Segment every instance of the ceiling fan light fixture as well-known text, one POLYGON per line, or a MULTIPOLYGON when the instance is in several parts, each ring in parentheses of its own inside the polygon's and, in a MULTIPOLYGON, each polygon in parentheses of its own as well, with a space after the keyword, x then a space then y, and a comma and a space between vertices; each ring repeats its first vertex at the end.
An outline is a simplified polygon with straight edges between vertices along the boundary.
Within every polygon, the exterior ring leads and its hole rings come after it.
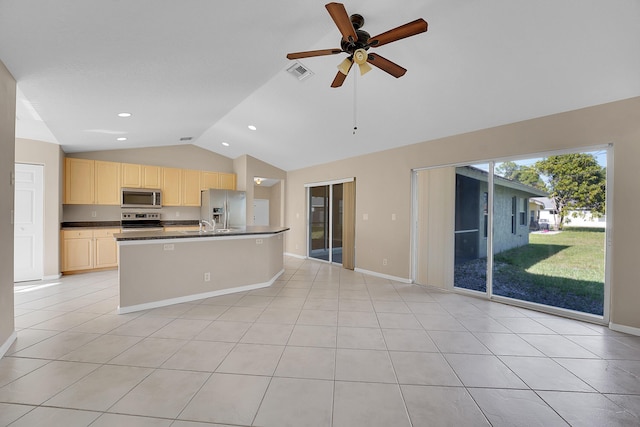
POLYGON ((343 74, 347 75, 352 65, 352 60, 348 57, 343 60, 338 66, 339 71, 343 74))
POLYGON ((359 67, 361 76, 365 75, 367 73, 372 70, 372 68, 369 64, 365 62, 366 63, 360 64, 359 63, 359 67))

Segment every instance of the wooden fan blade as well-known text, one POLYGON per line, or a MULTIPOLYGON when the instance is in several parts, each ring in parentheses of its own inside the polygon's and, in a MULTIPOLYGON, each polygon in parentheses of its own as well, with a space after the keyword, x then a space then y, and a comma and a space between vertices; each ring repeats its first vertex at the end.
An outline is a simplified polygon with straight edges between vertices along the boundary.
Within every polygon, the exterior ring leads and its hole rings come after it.
POLYGON ((421 18, 416 20, 370 38, 367 44, 373 47, 377 47, 405 38, 422 33, 427 31, 428 25, 426 21, 421 18))
POLYGON ((332 88, 336 88, 342 86, 347 76, 341 72, 339 71, 338 71, 331 85, 332 88))
POLYGON ((401 77, 405 74, 407 70, 391 61, 377 54, 368 54, 367 62, 376 67, 388 73, 397 78, 401 77))
POLYGON ((300 52, 292 53, 287 54, 287 58, 291 60, 293 59, 297 59, 311 57, 329 55, 337 54, 343 51, 340 49, 326 49, 322 50, 317 50, 300 52))
POLYGON ((343 4, 334 2, 333 2, 325 5, 325 6, 332 18, 342 35, 345 42, 352 42, 357 40, 358 38, 354 28, 343 4))

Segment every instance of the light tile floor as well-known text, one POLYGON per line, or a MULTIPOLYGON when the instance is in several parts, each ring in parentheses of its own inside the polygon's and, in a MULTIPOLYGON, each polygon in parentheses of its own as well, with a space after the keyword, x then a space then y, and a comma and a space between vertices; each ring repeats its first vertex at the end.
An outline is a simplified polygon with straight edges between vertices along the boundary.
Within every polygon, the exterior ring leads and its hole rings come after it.
POLYGON ((625 426, 640 425, 640 338, 614 332, 601 326, 561 318, 431 288, 393 282, 309 260, 286 258, 286 273, 270 288, 124 315, 115 314, 118 291, 116 271, 67 276, 57 281, 17 284, 15 297, 17 340, 0 361, 0 426, 171 426, 175 427, 234 426, 426 426, 525 425, 625 426))

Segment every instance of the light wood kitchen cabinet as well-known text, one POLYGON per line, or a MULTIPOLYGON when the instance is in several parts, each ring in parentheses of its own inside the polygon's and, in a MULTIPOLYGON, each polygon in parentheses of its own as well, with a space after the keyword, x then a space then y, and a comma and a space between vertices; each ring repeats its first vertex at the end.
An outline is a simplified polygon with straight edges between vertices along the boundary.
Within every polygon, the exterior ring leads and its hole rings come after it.
POLYGON ((121 163, 99 161, 95 161, 95 203, 101 205, 120 205, 120 192, 121 186, 120 182, 121 174, 121 163))
POLYGON ((158 166, 111 162, 66 157, 65 161, 64 182, 64 204, 111 205, 120 205, 121 188, 150 188, 162 190, 162 206, 200 206, 200 190, 212 188, 235 190, 237 185, 236 174, 219 172, 163 167, 158 166))
POLYGON ((158 189, 162 187, 162 168, 158 166, 142 165, 142 187, 147 188, 158 189))
POLYGON ((230 173, 219 173, 219 187, 217 188, 231 190, 236 190, 236 174, 230 173))
POLYGON ((201 189, 215 189, 219 188, 219 172, 201 171, 201 189))
POLYGON ((120 232, 120 228, 108 228, 110 229, 80 230, 62 230, 62 270, 64 273, 118 267, 118 249, 113 234, 120 232))
POLYGON ((122 176, 121 181, 122 185, 120 186, 127 188, 142 188, 142 169, 141 165, 137 164, 121 163, 122 176))
POLYGON ((113 236, 115 233, 119 233, 121 229, 101 229, 99 230, 93 230, 93 236, 95 248, 94 266, 97 270, 99 268, 118 267, 118 250, 117 243, 113 236))
POLYGON ((91 160, 72 158, 65 158, 64 180, 65 184, 64 201, 65 204, 93 204, 95 200, 95 161, 91 160))
POLYGON ((163 201, 162 202, 162 206, 180 206, 182 203, 182 199, 181 195, 182 191, 182 170, 175 168, 166 168, 162 168, 162 184, 161 188, 163 201))
POLYGON ((182 170, 182 206, 200 206, 200 181, 201 171, 197 170, 182 170))
POLYGON ((63 248, 62 255, 62 272, 89 270, 93 268, 93 232, 90 230, 64 230, 62 233, 62 244, 63 248))

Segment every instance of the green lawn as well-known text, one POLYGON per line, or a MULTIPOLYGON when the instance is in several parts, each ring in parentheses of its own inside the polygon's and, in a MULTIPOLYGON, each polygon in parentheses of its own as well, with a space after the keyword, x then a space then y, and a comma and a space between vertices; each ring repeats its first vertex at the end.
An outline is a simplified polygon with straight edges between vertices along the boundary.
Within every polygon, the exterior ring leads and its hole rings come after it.
MULTIPOLYGON (((567 229, 559 233, 536 233, 529 236, 530 245, 509 250, 495 255, 494 260, 493 285, 493 294, 558 307, 599 315, 603 315, 604 287, 604 252, 605 234, 603 230, 576 229, 567 229)), ((486 292, 486 259, 477 259, 456 266, 454 276, 454 286, 486 292)))
POLYGON ((605 234, 603 230, 567 229, 557 234, 548 233, 530 234, 530 245, 495 255, 494 294, 515 297, 514 293, 519 294, 518 298, 549 305, 553 305, 594 314, 602 314, 604 294, 604 244, 605 234))

